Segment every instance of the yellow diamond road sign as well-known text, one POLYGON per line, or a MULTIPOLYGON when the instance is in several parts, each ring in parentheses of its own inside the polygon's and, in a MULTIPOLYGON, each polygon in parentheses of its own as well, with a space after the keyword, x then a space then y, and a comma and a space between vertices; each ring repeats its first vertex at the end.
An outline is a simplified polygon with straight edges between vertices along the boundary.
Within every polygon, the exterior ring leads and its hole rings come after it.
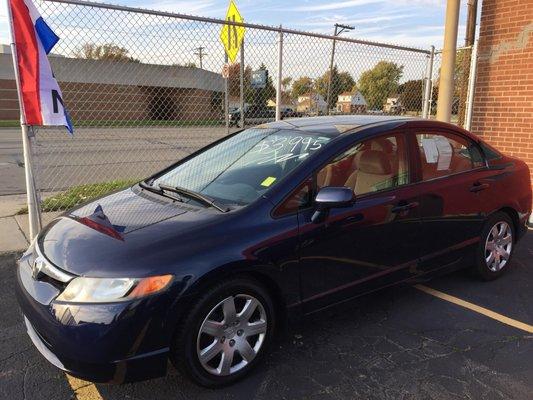
MULTIPOLYGON (((245 32, 245 27, 232 25, 223 25, 220 34, 220 39, 224 46, 227 55, 230 61, 234 62, 240 49, 245 32)), ((243 19, 234 1, 230 0, 228 9, 225 20, 227 21, 243 23, 243 19)))

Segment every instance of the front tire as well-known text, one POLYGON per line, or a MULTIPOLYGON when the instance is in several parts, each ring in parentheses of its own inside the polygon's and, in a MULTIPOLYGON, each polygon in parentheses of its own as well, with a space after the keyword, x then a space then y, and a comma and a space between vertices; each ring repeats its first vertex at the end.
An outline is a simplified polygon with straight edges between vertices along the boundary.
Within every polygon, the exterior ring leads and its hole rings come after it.
POLYGON ((171 360, 178 369, 199 385, 207 387, 220 387, 233 383, 246 375, 254 368, 264 355, 272 339, 275 325, 274 307, 268 292, 255 280, 243 278, 234 278, 222 282, 212 287, 196 302, 191 311, 180 324, 171 352, 171 360))
POLYGON ((515 230, 513 222, 509 215, 503 212, 497 212, 488 219, 483 229, 478 249, 475 270, 478 276, 484 280, 493 280, 501 276, 509 267, 514 249, 515 239, 515 230))

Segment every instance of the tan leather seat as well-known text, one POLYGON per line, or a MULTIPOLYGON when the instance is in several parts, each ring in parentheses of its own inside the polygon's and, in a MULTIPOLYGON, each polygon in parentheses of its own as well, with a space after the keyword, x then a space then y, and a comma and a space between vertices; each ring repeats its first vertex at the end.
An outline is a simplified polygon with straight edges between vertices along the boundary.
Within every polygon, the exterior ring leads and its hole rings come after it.
POLYGON ((319 188, 320 188, 332 185, 331 184, 333 172, 333 168, 331 164, 329 164, 324 168, 319 171, 317 175, 317 184, 319 188))
POLYGON ((385 152, 376 150, 364 150, 361 154, 359 161, 359 166, 358 170, 354 171, 346 181, 345 186, 352 188, 355 194, 361 194, 380 190, 392 186, 392 179, 395 174, 393 173, 390 159, 385 152))

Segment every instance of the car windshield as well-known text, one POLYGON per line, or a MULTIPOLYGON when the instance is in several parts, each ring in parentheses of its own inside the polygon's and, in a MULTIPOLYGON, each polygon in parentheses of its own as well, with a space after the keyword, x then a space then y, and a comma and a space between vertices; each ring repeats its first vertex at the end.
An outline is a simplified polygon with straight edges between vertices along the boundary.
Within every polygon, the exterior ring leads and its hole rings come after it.
POLYGON ((244 131, 202 152, 190 159, 180 164, 150 182, 153 187, 159 188, 159 185, 177 187, 196 192, 227 204, 246 205, 254 201, 278 183, 291 171, 313 153, 318 151, 326 145, 331 138, 324 136, 295 130, 264 128, 252 128, 244 131))

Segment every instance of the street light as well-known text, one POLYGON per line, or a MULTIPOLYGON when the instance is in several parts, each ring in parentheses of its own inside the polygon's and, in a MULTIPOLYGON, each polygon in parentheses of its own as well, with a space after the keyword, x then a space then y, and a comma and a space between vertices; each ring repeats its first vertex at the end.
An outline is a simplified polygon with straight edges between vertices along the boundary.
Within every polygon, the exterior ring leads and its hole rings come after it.
POLYGON ((327 96, 326 103, 328 111, 329 116, 332 108, 329 106, 331 94, 332 79, 333 71, 334 57, 335 53, 336 41, 335 37, 346 31, 356 29, 352 26, 335 23, 334 36, 332 50, 330 62, 329 75, 328 83, 327 96))

